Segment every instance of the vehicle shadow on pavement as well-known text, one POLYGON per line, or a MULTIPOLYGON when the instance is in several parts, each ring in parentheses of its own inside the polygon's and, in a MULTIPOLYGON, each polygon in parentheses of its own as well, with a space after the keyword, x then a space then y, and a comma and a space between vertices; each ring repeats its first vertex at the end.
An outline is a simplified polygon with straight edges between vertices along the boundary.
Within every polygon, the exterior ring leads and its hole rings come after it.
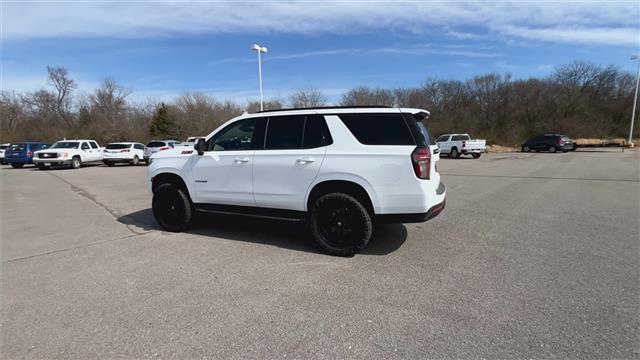
MULTIPOLYGON (((240 216, 198 213, 193 227, 185 233, 254 243, 275 246, 283 248, 320 254, 324 254, 320 248, 315 244, 305 223, 298 223, 285 221, 271 220, 240 216)), ((407 231, 405 226, 401 224, 383 224, 375 227, 373 236, 368 245, 361 253, 365 255, 387 255, 399 249, 406 240, 407 236, 407 231)), ((120 223, 138 227, 146 231, 157 230, 162 231, 161 227, 156 223, 150 208, 124 215, 117 219, 120 223)))

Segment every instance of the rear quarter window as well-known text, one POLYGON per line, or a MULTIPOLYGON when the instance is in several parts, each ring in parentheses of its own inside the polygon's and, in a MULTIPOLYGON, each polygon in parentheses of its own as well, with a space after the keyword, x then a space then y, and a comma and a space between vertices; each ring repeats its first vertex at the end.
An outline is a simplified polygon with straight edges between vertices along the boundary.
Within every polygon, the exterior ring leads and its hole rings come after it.
POLYGON ((413 137, 408 126, 403 117, 400 113, 364 113, 362 114, 340 114, 338 115, 345 125, 359 142, 366 145, 417 145, 413 137))
POLYGON ((151 148, 160 147, 166 146, 166 143, 164 142, 156 141, 152 141, 147 144, 147 147, 153 147, 151 148))

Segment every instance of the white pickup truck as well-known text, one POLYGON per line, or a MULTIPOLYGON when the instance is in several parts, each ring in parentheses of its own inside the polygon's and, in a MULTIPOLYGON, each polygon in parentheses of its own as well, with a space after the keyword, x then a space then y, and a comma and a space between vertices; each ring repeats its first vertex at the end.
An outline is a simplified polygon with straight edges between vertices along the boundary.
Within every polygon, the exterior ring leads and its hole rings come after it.
POLYGON ((480 139, 471 139, 470 134, 443 134, 435 140, 440 150, 441 154, 445 154, 452 158, 459 158, 461 154, 464 155, 471 155, 475 158, 479 158, 486 150, 486 140, 480 139))
POLYGON ((47 149, 33 152, 33 162, 40 170, 45 170, 53 166, 68 166, 74 169, 80 168, 83 164, 94 163, 102 163, 103 159, 103 150, 95 140, 63 140, 57 142, 47 149))

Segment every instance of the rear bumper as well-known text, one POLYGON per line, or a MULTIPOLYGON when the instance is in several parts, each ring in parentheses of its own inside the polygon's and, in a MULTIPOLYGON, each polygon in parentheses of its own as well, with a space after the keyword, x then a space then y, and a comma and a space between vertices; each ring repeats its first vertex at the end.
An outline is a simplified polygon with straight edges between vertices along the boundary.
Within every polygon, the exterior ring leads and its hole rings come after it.
POLYGON ((4 159, 4 163, 7 164, 33 164, 33 160, 30 158, 19 158, 5 157, 4 159))
POLYGON ((102 161, 106 163, 108 162, 112 163, 123 162, 132 162, 133 160, 133 158, 113 157, 103 157, 102 161))
POLYGON ((484 153, 485 151, 485 149, 462 149, 461 152, 463 154, 484 153))
POLYGON ((376 215, 375 219, 377 223, 418 223, 425 222, 434 218, 440 214, 445 208, 446 200, 443 200, 442 202, 430 208, 426 213, 404 214, 386 214, 376 215))

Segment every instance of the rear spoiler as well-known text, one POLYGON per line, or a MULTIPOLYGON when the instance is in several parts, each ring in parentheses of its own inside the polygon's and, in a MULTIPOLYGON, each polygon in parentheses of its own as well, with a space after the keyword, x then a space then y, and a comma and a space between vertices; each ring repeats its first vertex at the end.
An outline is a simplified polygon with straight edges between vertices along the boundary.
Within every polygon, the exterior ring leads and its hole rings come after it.
POLYGON ((412 114, 417 121, 422 121, 430 117, 430 112, 426 110, 414 108, 415 109, 405 109, 408 110, 412 114))

